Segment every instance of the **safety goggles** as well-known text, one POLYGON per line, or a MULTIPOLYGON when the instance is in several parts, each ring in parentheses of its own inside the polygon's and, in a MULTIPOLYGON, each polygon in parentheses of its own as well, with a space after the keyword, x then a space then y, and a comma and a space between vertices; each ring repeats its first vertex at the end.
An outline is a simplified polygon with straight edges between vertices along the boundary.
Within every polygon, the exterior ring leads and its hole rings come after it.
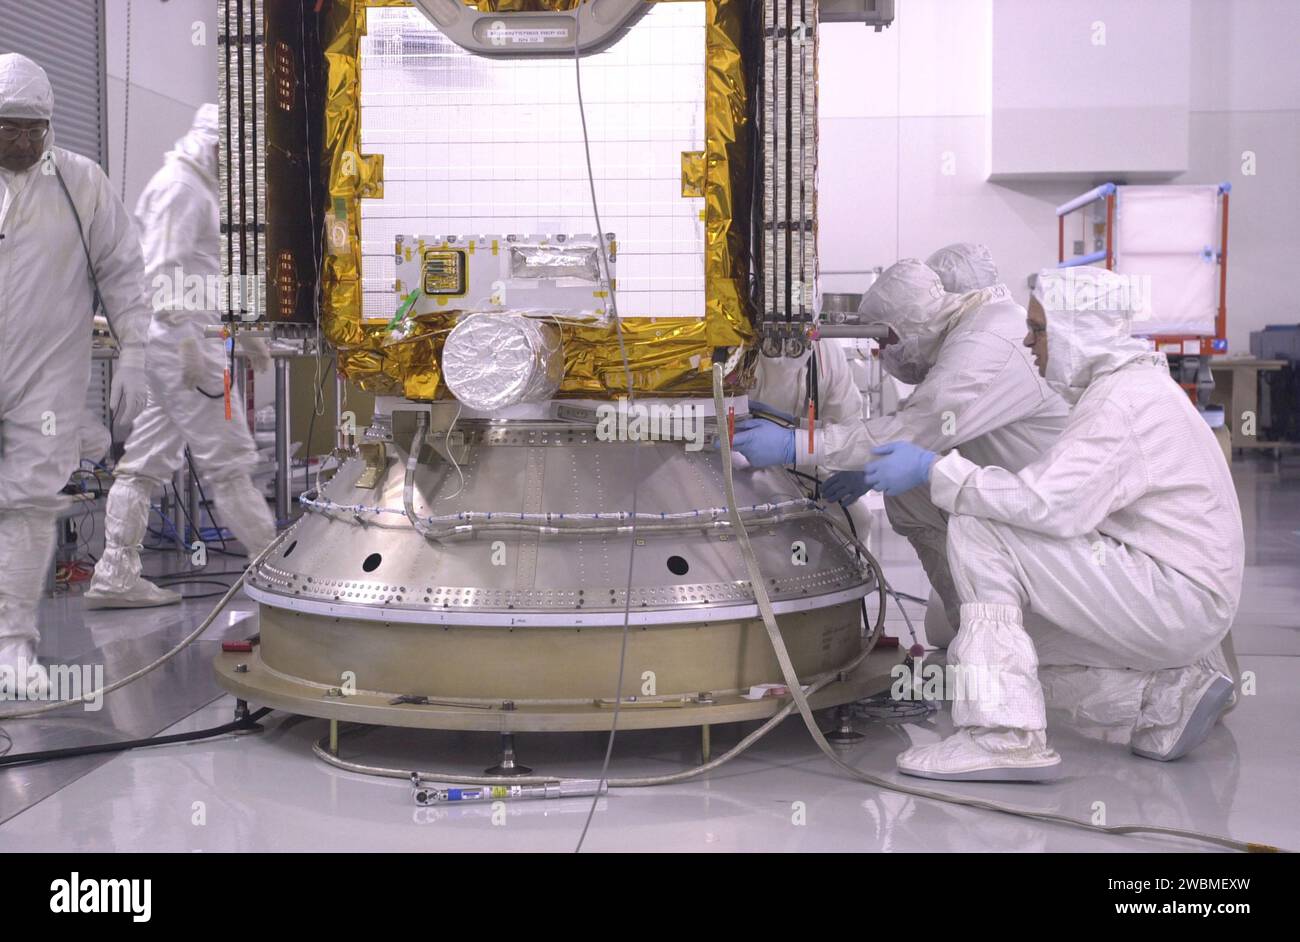
POLYGON ((34 144, 39 145, 43 143, 49 132, 49 126, 20 127, 15 125, 0 122, 0 143, 13 144, 24 138, 34 144))

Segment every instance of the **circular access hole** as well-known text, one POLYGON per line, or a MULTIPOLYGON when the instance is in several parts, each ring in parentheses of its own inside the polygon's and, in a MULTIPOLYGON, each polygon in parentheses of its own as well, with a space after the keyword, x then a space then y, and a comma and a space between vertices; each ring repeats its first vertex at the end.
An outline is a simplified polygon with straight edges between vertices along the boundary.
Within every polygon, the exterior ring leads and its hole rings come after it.
POLYGON ((372 572, 378 568, 382 561, 382 556, 378 553, 372 553, 364 560, 362 568, 367 573, 372 572))
POLYGON ((282 558, 286 558, 290 556, 298 544, 298 540, 294 540, 283 550, 282 558))
POLYGON ((684 576, 689 570, 689 565, 683 557, 675 555, 669 557, 667 561, 667 567, 672 574, 679 576, 684 576))

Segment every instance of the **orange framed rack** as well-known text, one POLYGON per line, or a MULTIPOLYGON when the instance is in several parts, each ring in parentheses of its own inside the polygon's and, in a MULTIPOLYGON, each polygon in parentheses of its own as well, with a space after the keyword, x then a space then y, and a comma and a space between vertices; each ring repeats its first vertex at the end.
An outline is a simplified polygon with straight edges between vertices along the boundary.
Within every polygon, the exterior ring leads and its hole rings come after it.
MULTIPOLYGON (((1117 252, 1123 248, 1116 245, 1115 224, 1122 187, 1114 183, 1104 183, 1057 207, 1058 227, 1058 268, 1102 264, 1109 270, 1115 270, 1117 252), (1094 251, 1066 257, 1067 216, 1101 202, 1105 210, 1095 211, 1092 229, 1094 251)), ((1229 211, 1231 184, 1225 182, 1218 184, 1219 218, 1219 246, 1209 249, 1218 267, 1217 307, 1213 335, 1156 335, 1151 338, 1157 349, 1168 354, 1180 357, 1185 355, 1206 357, 1227 352, 1226 325, 1227 316, 1226 299, 1228 264, 1229 211)), ((1183 382, 1183 386, 1195 398, 1195 383, 1183 382)), ((1086 248, 1087 228, 1082 248, 1086 248)))

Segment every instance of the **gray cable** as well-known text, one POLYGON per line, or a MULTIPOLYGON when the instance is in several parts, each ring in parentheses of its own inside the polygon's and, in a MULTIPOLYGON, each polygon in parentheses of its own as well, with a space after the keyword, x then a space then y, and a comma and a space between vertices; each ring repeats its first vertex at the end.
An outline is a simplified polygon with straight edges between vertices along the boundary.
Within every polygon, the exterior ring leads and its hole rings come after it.
POLYGON ((422 448, 427 424, 427 414, 421 410, 417 422, 417 428, 410 446, 406 463, 403 490, 403 504, 406 515, 417 532, 428 538, 427 528, 414 512, 414 482, 420 452, 422 448))
MULTIPOLYGON (((585 160, 593 214, 596 225, 596 239, 600 249, 600 256, 623 367, 629 407, 635 402, 632 376, 628 361, 617 303, 614 280, 610 277, 608 252, 596 194, 581 79, 581 60, 579 40, 581 0, 574 10, 574 51, 575 81, 583 139, 585 160)), ((611 719, 610 731, 598 786, 574 852, 580 853, 605 784, 621 710, 621 693, 624 679, 627 643, 630 621, 631 591, 634 575, 637 500, 640 482, 639 469, 640 449, 634 446, 632 466, 632 506, 633 522, 629 542, 628 570, 625 591, 625 603, 614 709, 611 719)))

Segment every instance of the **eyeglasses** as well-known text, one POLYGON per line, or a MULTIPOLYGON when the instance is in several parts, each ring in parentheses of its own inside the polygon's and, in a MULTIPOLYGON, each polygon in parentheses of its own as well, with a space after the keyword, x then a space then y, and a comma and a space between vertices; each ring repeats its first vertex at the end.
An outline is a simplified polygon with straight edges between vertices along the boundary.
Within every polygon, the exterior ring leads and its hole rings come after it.
POLYGON ((8 124, 0 124, 0 142, 7 144, 13 144, 24 138, 34 144, 41 144, 45 139, 49 131, 49 126, 24 127, 8 124))

